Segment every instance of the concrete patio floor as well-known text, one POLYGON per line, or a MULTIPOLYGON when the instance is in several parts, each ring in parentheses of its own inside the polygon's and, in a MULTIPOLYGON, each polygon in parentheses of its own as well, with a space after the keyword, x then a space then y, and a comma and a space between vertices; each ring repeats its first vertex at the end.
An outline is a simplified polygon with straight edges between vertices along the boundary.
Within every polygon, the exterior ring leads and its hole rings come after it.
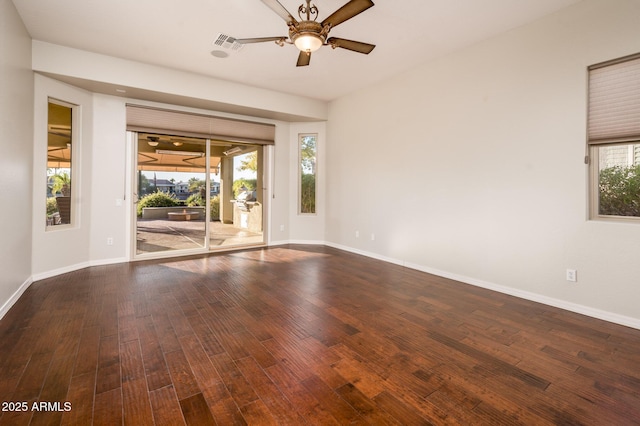
MULTIPOLYGON (((186 221, 154 220, 137 220, 137 233, 136 238, 137 242, 136 253, 140 254, 164 251, 205 248, 205 224, 204 220, 186 221)), ((257 233, 242 229, 229 224, 224 224, 218 221, 210 223, 210 249, 235 246, 260 244, 264 241, 262 233, 257 233)))

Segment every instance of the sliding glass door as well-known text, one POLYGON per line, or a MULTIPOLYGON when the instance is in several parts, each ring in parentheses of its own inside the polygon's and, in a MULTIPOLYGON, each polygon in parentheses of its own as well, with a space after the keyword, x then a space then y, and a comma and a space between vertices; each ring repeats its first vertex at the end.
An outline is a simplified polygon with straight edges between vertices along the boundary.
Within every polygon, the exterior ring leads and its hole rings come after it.
POLYGON ((138 136, 137 161, 136 255, 179 250, 203 250, 206 246, 206 194, 205 190, 206 180, 206 153, 207 141, 195 138, 176 137, 154 134, 140 133, 138 136))
POLYGON ((135 133, 136 148, 135 221, 135 257, 140 258, 164 255, 179 255, 254 245, 264 244, 263 217, 262 146, 152 133, 135 133))

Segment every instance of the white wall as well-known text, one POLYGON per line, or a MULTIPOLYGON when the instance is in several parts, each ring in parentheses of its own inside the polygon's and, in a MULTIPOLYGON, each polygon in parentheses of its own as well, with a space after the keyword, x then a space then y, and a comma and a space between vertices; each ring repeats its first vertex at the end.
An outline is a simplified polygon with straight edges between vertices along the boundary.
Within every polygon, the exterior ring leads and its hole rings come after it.
POLYGON ((33 74, 31 70, 31 40, 11 0, 0 0, 0 71, 0 152, 0 195, 4 203, 0 215, 0 297, 0 318, 4 315, 13 302, 30 283, 31 269, 31 197, 32 177, 33 95, 33 74))
POLYGON ((94 93, 93 98, 94 117, 92 143, 92 178, 91 193, 92 207, 90 247, 91 260, 92 264, 119 261, 128 261, 128 248, 130 234, 128 228, 131 224, 127 217, 130 213, 131 203, 127 177, 131 178, 130 171, 131 151, 127 149, 126 132, 126 112, 124 99, 94 93), (107 245, 107 238, 113 239, 113 245, 107 245))
POLYGON ((640 327, 640 224, 618 224, 588 221, 585 153, 587 65, 640 51, 640 2, 624 0, 586 0, 573 7, 457 53, 432 62, 383 83, 330 103, 327 131, 327 237, 328 243, 476 284, 640 327), (568 283, 565 279, 566 268, 578 269, 578 283, 568 283))
POLYGON ((273 166, 269 169, 267 179, 271 184, 272 192, 267 195, 270 206, 270 216, 268 217, 269 235, 269 242, 274 244, 285 243, 289 242, 291 231, 289 225, 291 215, 290 212, 291 195, 290 188, 290 176, 289 171, 291 154, 290 145, 290 125, 287 123, 279 123, 276 127, 276 145, 271 149, 272 155, 271 163, 273 166))

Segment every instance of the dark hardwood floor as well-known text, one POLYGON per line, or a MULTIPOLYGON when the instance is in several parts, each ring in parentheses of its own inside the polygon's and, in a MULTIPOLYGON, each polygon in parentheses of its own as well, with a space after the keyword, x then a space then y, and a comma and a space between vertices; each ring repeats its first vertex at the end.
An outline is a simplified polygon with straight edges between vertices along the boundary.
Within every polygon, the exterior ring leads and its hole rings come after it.
POLYGON ((640 331, 500 294, 330 248, 313 246, 285 246, 273 248, 189 258, 89 268, 34 283, 0 322, 0 395, 3 402, 0 425, 117 425, 347 424, 580 425, 640 425, 640 331))

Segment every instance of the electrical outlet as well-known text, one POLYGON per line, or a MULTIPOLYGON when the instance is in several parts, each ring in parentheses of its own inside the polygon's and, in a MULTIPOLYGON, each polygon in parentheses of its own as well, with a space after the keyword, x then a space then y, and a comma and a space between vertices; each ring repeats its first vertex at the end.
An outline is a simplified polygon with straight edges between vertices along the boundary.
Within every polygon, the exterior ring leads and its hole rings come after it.
POLYGON ((375 239, 375 235, 373 232, 371 235, 371 241, 374 241, 375 239))
POLYGON ((285 229, 285 225, 280 225, 280 231, 284 231, 285 229))
POLYGON ((359 238, 360 234, 358 230, 356 230, 355 233, 355 237, 358 238, 359 238))
POLYGON ((112 237, 108 237, 107 240, 107 245, 111 246, 112 245, 114 244, 114 241, 112 237))
POLYGON ((577 271, 573 269, 567 269, 566 272, 566 280, 570 282, 577 282, 577 271))

